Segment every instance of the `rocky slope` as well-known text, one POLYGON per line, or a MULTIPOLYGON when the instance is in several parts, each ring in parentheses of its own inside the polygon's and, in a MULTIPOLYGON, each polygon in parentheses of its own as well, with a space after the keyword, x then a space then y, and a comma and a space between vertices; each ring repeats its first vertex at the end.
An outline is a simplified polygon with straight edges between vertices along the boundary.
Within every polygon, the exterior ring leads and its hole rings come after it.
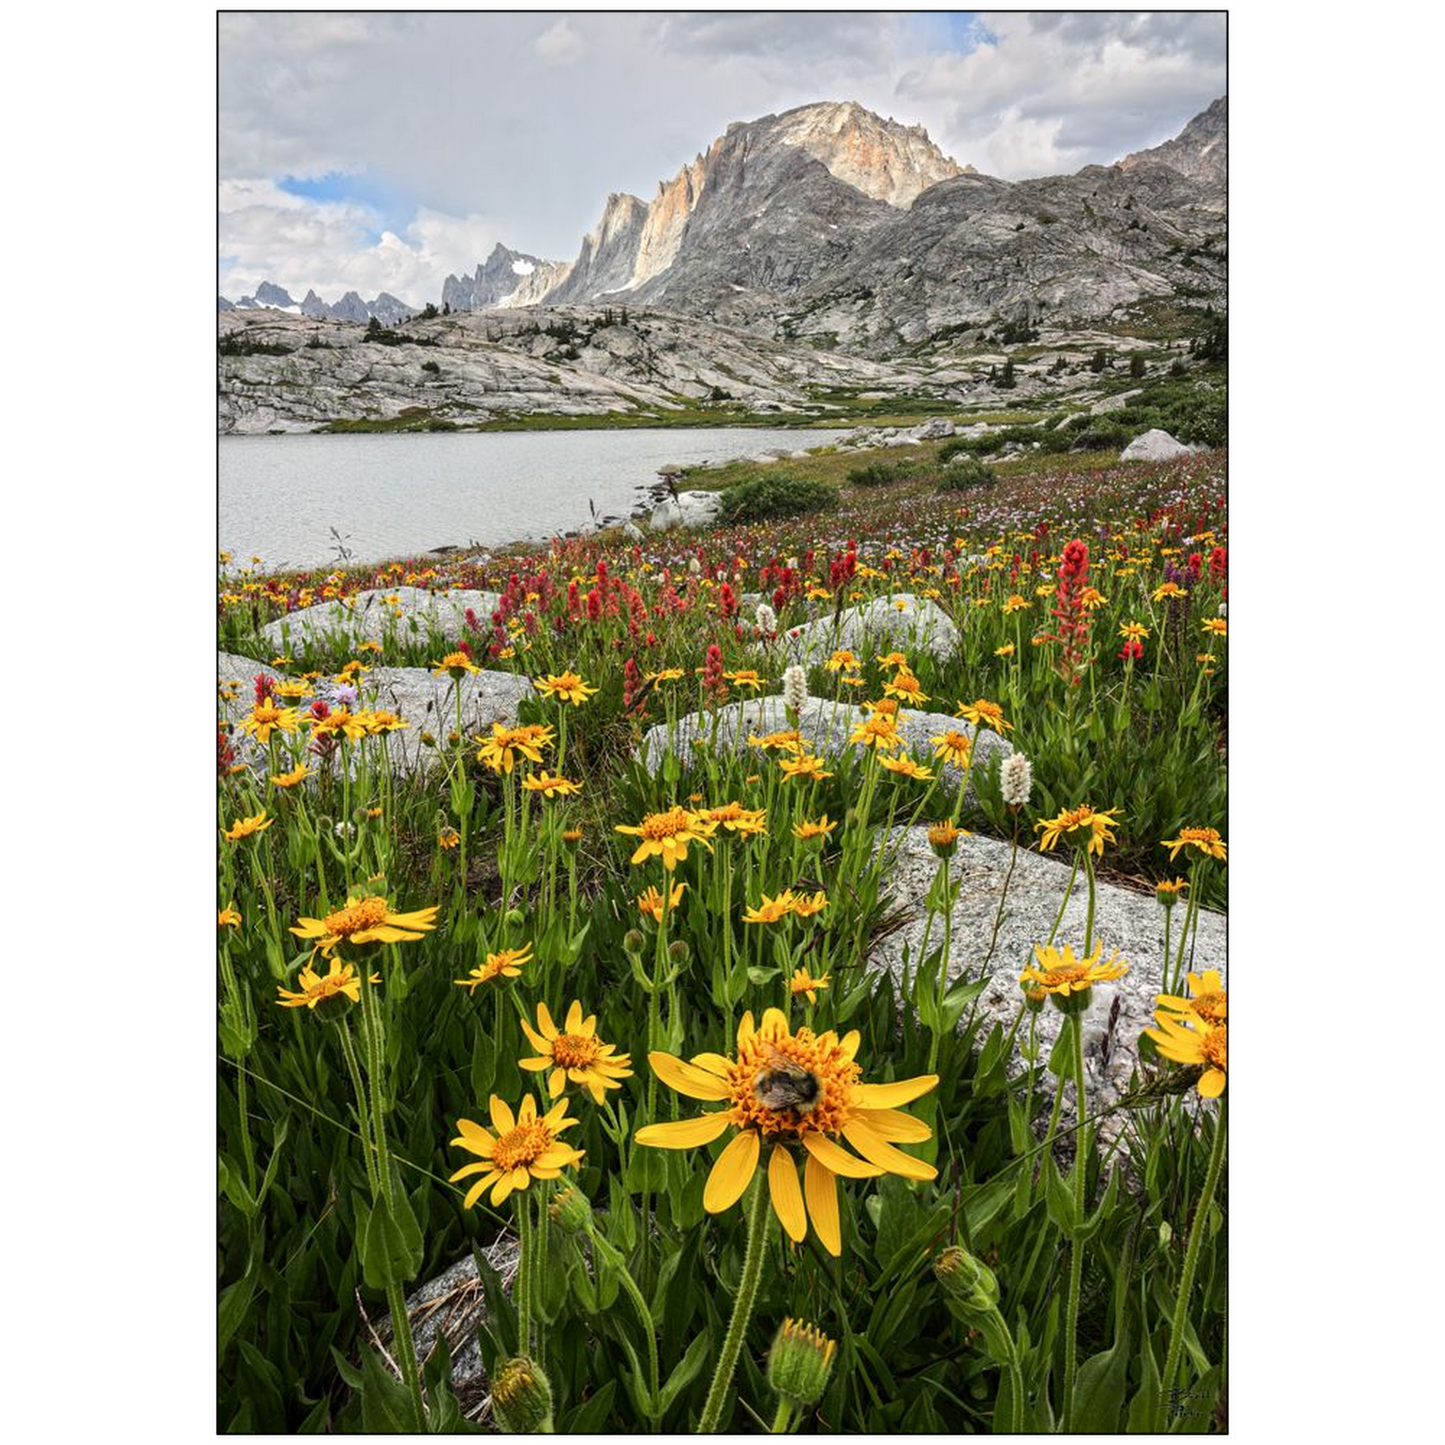
POLYGON ((592 307, 475 311, 404 323, 379 341, 354 324, 260 309, 230 310, 219 315, 218 427, 222 433, 249 434, 314 430, 332 421, 394 422, 406 426, 474 426, 525 415, 579 417, 621 412, 660 417, 698 403, 743 417, 774 411, 831 413, 819 396, 838 388, 907 393, 955 403, 968 391, 969 377, 959 370, 875 362, 770 340, 705 321, 638 308, 623 325, 614 314, 592 307))
POLYGON ((529 303, 538 300, 557 284, 568 269, 567 265, 512 250, 498 242, 485 262, 478 265, 473 277, 449 275, 444 282, 441 301, 453 311, 474 310, 529 303))
POLYGON ((879 354, 925 341, 940 330, 1034 321, 1044 312, 1075 325, 1095 321, 1153 298, 1222 296, 1224 279, 1224 137, 1228 108, 1220 100, 1171 142, 1114 167, 1090 167, 1075 175, 1011 183, 983 176, 943 155, 922 130, 881 119, 853 103, 816 105, 734 126, 647 202, 614 194, 564 280, 541 297, 543 305, 614 299, 648 303, 778 336, 807 335, 829 345, 879 354))
POLYGON ((1227 97, 1221 97, 1188 123, 1177 137, 1159 146, 1129 155, 1119 164, 1126 172, 1143 165, 1164 165, 1191 179, 1213 186, 1223 187, 1227 181, 1227 144, 1228 118, 1227 97))

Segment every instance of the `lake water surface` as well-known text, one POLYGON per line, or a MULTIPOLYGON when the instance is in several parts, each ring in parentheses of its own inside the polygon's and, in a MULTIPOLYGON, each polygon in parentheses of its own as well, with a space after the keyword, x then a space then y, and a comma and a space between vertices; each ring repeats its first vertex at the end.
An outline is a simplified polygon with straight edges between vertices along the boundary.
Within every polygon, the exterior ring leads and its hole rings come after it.
POLYGON ((658 469, 669 462, 684 465, 819 446, 835 440, 841 432, 791 429, 705 428, 497 433, 219 437, 219 545, 243 564, 258 555, 266 568, 309 567, 339 560, 337 533, 354 560, 369 561, 420 554, 447 544, 494 546, 521 539, 541 539, 588 524, 593 503, 597 517, 629 515, 638 499, 637 487, 656 482, 658 469))

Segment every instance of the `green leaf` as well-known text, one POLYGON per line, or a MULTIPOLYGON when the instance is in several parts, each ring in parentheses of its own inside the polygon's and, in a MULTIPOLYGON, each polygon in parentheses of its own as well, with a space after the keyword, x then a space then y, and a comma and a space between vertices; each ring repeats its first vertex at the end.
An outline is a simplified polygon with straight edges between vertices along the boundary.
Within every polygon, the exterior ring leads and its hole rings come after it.
POLYGON ((1076 1433, 1112 1434, 1116 1432, 1127 1381, 1127 1337, 1117 1341, 1111 1349, 1089 1357, 1079 1368, 1075 1389, 1072 1431, 1076 1433))
POLYGON ((711 1338, 707 1331, 703 1331, 694 1339, 681 1359, 661 1388, 657 1418, 662 1418, 682 1391, 697 1377, 708 1354, 711 1338))
POLYGON ((223 1356, 231 1338, 246 1316, 255 1288, 258 1272, 253 1262, 244 1275, 223 1290, 219 1298, 218 1313, 218 1357, 223 1356))
POLYGON ((609 1380, 586 1401, 566 1423, 564 1432, 574 1437, 584 1435, 602 1433, 603 1424, 608 1418, 616 1388, 616 1380, 609 1380))
POLYGON ((1141 1351, 1141 1384, 1130 1403, 1126 1425, 1127 1433, 1152 1433, 1156 1427, 1159 1405, 1159 1375, 1150 1341, 1145 1337, 1141 1351))
POLYGON ((415 1434, 415 1425, 411 1398, 407 1387, 393 1375, 376 1350, 367 1349, 363 1354, 361 1398, 363 1428, 367 1433, 390 1434, 415 1434))
POLYGON ((1066 1234, 1072 1236, 1079 1223, 1072 1191, 1060 1175, 1051 1153, 1046 1155, 1044 1169, 1045 1193, 1049 1218, 1066 1234))
POLYGON ((404 1192, 398 1191, 393 1206, 389 1207, 384 1199, 377 1200, 361 1226, 360 1247, 364 1280, 371 1288, 382 1289, 411 1280, 420 1269, 422 1261, 419 1231, 404 1192))

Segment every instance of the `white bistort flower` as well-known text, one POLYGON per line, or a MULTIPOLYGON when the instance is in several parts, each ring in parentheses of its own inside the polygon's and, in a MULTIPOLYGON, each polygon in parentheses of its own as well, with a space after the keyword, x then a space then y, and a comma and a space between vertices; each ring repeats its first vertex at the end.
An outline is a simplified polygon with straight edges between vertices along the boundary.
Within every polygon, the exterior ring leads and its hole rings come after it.
POLYGON ((1005 760, 999 773, 1003 803, 1012 808, 1021 808, 1029 802, 1032 785, 1032 765, 1022 752, 1014 751, 1005 760))
POLYGON ((793 663, 784 670, 782 681, 783 697, 786 709, 800 713, 808 697, 805 667, 793 663))
POLYGON ((772 636, 777 632, 777 617, 772 607, 765 602, 759 604, 756 610, 756 623, 759 630, 763 635, 772 636))

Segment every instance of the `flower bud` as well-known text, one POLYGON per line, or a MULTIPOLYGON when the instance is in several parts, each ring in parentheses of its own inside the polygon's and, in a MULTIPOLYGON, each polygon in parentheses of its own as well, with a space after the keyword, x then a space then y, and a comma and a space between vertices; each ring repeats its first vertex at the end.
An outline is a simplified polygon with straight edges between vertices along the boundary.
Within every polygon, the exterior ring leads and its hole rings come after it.
POLYGON ((1024 989, 1026 1006, 1031 1013, 1037 1013, 1041 1011, 1047 1002, 1048 995, 1047 990, 1041 987, 1028 988, 1024 989))
POLYGON ((767 1361, 767 1375, 770 1386, 791 1405, 806 1410, 816 1404, 826 1389, 836 1348, 836 1344, 813 1325, 787 1318, 775 1336, 767 1361))
POLYGON ((945 1294, 964 1315, 988 1315, 996 1308, 999 1295, 997 1281, 991 1269, 962 1247, 950 1246, 942 1251, 934 1260, 934 1272, 945 1294))
POLYGON ((641 957, 645 944, 644 937, 640 931, 633 929, 625 933, 622 943, 623 948, 626 953, 634 957, 641 957))
POLYGON ((685 963, 691 954, 688 944, 681 940, 676 940, 668 945, 668 957, 670 962, 679 966, 685 963))
POLYGON ((553 1398, 550 1384, 541 1366, 528 1356, 520 1355, 509 1359, 499 1366, 492 1380, 492 1396, 494 1413, 505 1433, 550 1433, 552 1429, 553 1398))
POLYGON ((506 911, 503 922, 509 927, 522 927, 526 921, 526 915, 519 909, 513 908, 506 911))
POLYGON ((568 1186, 552 1196, 547 1205, 550 1218, 566 1232, 585 1235, 591 1231, 593 1215, 589 1200, 576 1186, 568 1186))
POLYGON ((583 830, 579 828, 564 829, 561 835, 561 840, 564 846, 570 851, 575 851, 583 836, 583 830))
POLYGON ((420 741, 425 747, 434 748, 436 745, 436 739, 434 734, 427 730, 420 732, 420 741))
POLYGON ((928 841, 935 854, 943 860, 952 856, 956 848, 958 839, 963 833, 950 821, 945 821, 929 827, 927 834, 928 841))

